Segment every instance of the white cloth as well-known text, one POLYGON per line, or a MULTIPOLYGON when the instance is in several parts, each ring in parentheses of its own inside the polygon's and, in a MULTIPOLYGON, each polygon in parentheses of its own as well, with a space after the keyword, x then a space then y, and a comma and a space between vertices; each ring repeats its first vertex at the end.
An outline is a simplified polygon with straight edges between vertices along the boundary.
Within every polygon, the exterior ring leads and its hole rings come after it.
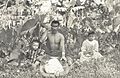
POLYGON ((89 41, 87 38, 83 43, 81 49, 83 53, 85 51, 90 52, 94 52, 92 51, 98 52, 99 45, 97 40, 89 41))
POLYGON ((82 52, 80 54, 81 58, 80 56, 80 62, 87 61, 88 61, 93 58, 96 59, 103 57, 98 51, 99 47, 98 41, 94 40, 93 41, 89 41, 87 38, 83 43, 81 48, 82 52), (93 55, 91 57, 89 54, 85 55, 84 56, 84 52, 93 52, 93 55))
POLYGON ((87 55, 86 57, 82 51, 80 54, 81 55, 80 60, 80 62, 88 61, 92 59, 99 59, 103 57, 99 52, 94 52, 92 56, 88 57, 87 55))
POLYGON ((61 64, 57 58, 52 58, 52 60, 51 58, 45 66, 45 71, 48 73, 53 73, 54 74, 59 73, 64 71, 64 70, 61 64))

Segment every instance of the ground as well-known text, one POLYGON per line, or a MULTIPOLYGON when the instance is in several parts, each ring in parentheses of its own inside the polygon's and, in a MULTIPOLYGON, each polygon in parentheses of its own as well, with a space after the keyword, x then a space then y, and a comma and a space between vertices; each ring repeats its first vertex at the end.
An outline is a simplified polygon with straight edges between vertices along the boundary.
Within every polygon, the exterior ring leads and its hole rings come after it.
MULTIPOLYGON (((66 76, 62 77, 57 77, 60 78, 120 78, 120 64, 119 57, 120 59, 119 52, 120 51, 115 50, 117 51, 113 51, 113 52, 106 55, 104 55, 104 58, 99 60, 92 60, 89 62, 80 63, 78 62, 74 63, 71 69, 71 70, 66 76)), ((3 60, 1 58, 0 71, 0 78, 43 78, 42 74, 40 73, 39 66, 35 69, 29 64, 26 64, 22 66, 19 66, 19 67, 6 64, 5 64, 3 60)))

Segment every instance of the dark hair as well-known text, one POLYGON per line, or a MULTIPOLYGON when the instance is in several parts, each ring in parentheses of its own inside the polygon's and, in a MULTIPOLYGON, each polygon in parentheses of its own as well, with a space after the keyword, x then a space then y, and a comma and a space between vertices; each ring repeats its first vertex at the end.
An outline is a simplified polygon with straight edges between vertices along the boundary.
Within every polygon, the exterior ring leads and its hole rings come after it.
POLYGON ((58 24, 58 27, 60 25, 59 21, 57 21, 55 20, 51 22, 51 26, 54 24, 58 24))
POLYGON ((94 31, 90 31, 89 33, 88 31, 88 37, 90 35, 94 35, 96 33, 94 31))

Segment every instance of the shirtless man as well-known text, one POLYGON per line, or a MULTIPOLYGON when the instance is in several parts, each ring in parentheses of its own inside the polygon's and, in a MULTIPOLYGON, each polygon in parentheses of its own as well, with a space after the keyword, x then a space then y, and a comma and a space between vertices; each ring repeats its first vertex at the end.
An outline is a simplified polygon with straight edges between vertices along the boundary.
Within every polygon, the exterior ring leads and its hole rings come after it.
POLYGON ((59 34, 58 30, 60 23, 57 21, 52 21, 51 25, 51 29, 52 30, 48 31, 45 32, 40 40, 41 43, 45 41, 47 38, 48 50, 46 53, 47 54, 54 57, 63 57, 61 59, 65 60, 66 62, 65 52, 64 41, 64 37, 60 32, 59 34))

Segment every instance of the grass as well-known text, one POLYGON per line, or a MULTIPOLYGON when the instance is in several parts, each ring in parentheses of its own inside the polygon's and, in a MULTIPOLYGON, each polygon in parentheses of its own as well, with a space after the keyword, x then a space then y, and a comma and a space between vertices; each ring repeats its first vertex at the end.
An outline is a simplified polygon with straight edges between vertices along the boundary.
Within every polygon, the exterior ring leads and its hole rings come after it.
MULTIPOLYGON (((115 51, 117 52, 114 52, 106 56, 104 56, 106 57, 100 60, 92 60, 89 62, 85 62, 81 64, 82 63, 76 63, 74 64, 72 69, 71 70, 66 76, 62 77, 57 77, 60 78, 120 78, 120 60, 119 62, 120 55, 118 55, 119 53, 119 51, 115 51)), ((1 64, 0 64, 1 65, 0 78, 43 78, 39 70, 39 67, 35 70, 30 66, 26 64, 26 65, 18 67, 16 66, 11 66, 6 64, 2 64, 3 63, 2 61, 4 60, 1 60, 1 64)))

